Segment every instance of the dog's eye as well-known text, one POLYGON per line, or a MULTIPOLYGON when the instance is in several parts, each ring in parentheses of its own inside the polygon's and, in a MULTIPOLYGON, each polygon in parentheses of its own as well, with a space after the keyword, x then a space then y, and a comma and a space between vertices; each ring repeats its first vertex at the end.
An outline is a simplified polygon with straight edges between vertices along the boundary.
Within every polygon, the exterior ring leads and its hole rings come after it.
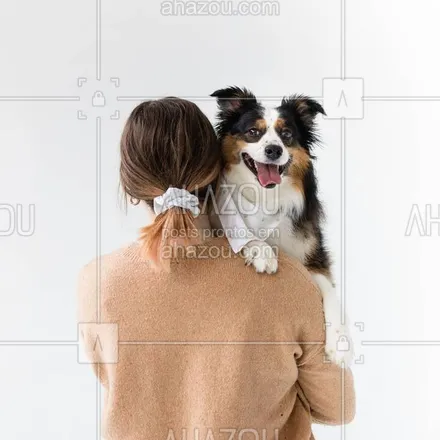
POLYGON ((260 132, 259 130, 255 128, 252 128, 248 130, 248 135, 252 137, 256 137, 260 136, 260 132))
POLYGON ((282 132, 282 137, 285 139, 291 139, 293 136, 293 134, 291 130, 289 129, 284 129, 282 132))

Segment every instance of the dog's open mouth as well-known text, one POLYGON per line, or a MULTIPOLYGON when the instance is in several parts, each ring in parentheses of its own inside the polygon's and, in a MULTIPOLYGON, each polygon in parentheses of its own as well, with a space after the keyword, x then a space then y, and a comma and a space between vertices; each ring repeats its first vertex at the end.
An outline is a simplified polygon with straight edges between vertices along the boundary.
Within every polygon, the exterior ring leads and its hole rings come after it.
POLYGON ((243 153, 242 157, 246 165, 250 170, 257 178, 261 186, 268 188, 273 188, 277 185, 281 183, 281 176, 285 169, 288 164, 281 166, 273 164, 267 164, 258 162, 251 158, 250 154, 243 153))

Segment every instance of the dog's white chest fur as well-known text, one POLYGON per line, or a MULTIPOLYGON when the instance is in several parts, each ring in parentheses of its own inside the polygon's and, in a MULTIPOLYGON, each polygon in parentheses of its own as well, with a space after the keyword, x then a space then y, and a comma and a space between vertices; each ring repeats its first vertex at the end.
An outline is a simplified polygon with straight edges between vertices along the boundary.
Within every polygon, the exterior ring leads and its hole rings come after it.
POLYGON ((304 264, 308 255, 312 253, 316 245, 316 240, 313 234, 308 237, 304 236, 304 232, 294 229, 293 215, 300 215, 304 208, 304 195, 295 188, 290 177, 285 175, 281 184, 271 191, 261 187, 257 184, 242 184, 246 181, 243 172, 247 169, 239 164, 231 167, 225 182, 228 187, 228 192, 231 196, 246 226, 257 238, 286 253, 290 256, 299 260, 304 264))
POLYGON ((283 213, 281 214, 277 232, 274 237, 268 239, 269 244, 278 248, 292 257, 300 260, 304 264, 308 255, 312 253, 316 244, 315 239, 313 238, 307 238, 293 228, 292 219, 283 213))
POLYGON ((282 218, 280 213, 274 214, 269 214, 263 210, 260 206, 256 206, 252 205, 254 209, 253 209, 252 213, 242 215, 247 227, 252 230, 255 236, 263 240, 269 240, 272 234, 277 234, 282 218))
MULTIPOLYGON (((316 244, 314 238, 305 238, 301 232, 294 230, 292 218, 285 212, 288 210, 272 205, 270 200, 263 204, 256 205, 243 195, 235 192, 232 196, 236 205, 240 207, 240 212, 243 212, 242 217, 246 225, 252 232, 257 237, 293 257, 298 259, 304 263, 308 254, 312 252, 316 244)), ((292 190, 290 196, 291 201, 289 208, 293 207, 300 213, 303 205, 302 195, 296 194, 297 197, 292 197, 292 190)))

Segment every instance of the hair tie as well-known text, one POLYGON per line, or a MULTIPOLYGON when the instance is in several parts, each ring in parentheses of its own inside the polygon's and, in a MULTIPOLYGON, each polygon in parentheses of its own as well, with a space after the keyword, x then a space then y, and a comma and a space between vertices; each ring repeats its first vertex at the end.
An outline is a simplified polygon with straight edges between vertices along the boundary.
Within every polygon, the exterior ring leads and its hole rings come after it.
POLYGON ((163 195, 154 198, 154 211, 156 215, 162 214, 169 209, 175 207, 179 207, 191 211, 195 218, 200 214, 199 201, 198 197, 192 194, 188 190, 170 187, 163 195))

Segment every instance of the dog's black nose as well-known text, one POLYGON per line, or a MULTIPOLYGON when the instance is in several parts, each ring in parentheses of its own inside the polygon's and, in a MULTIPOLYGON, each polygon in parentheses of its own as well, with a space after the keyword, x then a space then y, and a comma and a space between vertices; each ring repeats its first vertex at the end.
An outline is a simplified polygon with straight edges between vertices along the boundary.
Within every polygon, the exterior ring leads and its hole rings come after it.
POLYGON ((270 145, 265 148, 265 154, 267 158, 271 160, 275 160, 279 159, 282 155, 283 154, 283 150, 281 146, 275 145, 270 145))

